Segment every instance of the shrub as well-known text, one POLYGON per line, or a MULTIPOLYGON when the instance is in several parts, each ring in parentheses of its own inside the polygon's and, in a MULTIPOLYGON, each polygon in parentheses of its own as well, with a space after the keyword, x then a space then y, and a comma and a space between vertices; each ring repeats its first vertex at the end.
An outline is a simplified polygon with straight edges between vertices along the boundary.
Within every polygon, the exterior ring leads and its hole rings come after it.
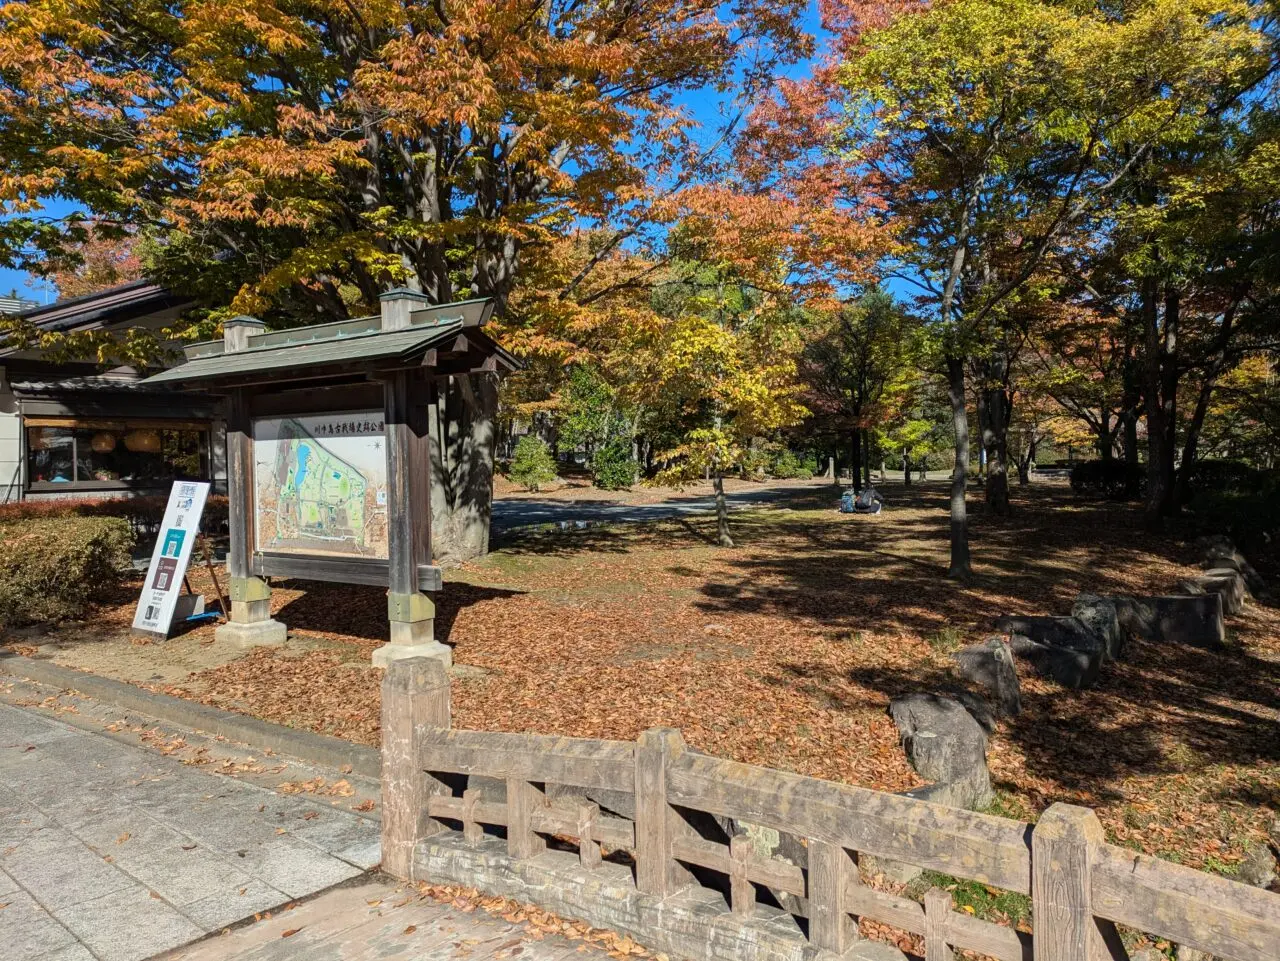
MULTIPOLYGON (((100 499, 79 499, 65 498, 28 500, 0 506, 0 524, 26 519, 80 517, 116 517, 127 520, 137 534, 154 534, 158 532, 168 501, 168 495, 146 495, 134 497, 115 497, 100 499)), ((227 532, 229 504, 227 497, 220 495, 211 495, 207 499, 200 527, 202 533, 215 536, 227 532)))
POLYGON ((54 516, 11 521, 0 525, 0 624, 8 626, 80 616, 88 603, 118 585, 129 568, 135 535, 128 521, 117 517, 54 516))
POLYGON ((1253 467, 1243 462, 1230 460, 1200 460, 1194 462, 1191 473, 1191 488, 1193 492, 1212 492, 1228 494, 1258 494, 1267 487, 1273 476, 1267 472, 1253 467))
POLYGON ((1122 460, 1090 460, 1076 463, 1071 469, 1070 484, 1074 492, 1080 495, 1120 500, 1130 496, 1144 496, 1146 489, 1146 471, 1143 465, 1132 465, 1122 460))
POLYGON ((536 492, 543 486, 552 482, 557 478, 555 463, 548 445, 540 438, 534 435, 525 435, 517 443, 510 467, 510 478, 530 491, 536 492))
POLYGON ((744 480, 764 480, 772 466, 770 453, 762 448, 750 448, 742 455, 740 463, 741 475, 744 480))
POLYGON ((637 465, 632 453, 631 443, 623 437, 617 437, 609 441, 597 450, 593 458, 591 469, 594 486, 607 490, 616 490, 628 488, 635 482, 637 465))
POLYGON ((813 475, 813 468, 808 466, 790 450, 784 450, 773 463, 773 476, 781 480, 809 480, 813 475))

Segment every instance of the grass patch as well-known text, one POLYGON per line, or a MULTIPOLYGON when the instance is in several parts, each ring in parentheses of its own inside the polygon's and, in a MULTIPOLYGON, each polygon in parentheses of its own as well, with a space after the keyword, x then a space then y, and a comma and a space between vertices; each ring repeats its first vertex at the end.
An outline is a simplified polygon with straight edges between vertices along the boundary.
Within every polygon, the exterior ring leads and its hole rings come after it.
POLYGON ((996 888, 974 881, 960 879, 934 871, 927 871, 908 885, 907 896, 920 901, 928 890, 935 887, 949 891, 953 898, 955 910, 970 914, 982 920, 1019 927, 1030 924, 1032 920, 1032 903, 1030 897, 996 888))

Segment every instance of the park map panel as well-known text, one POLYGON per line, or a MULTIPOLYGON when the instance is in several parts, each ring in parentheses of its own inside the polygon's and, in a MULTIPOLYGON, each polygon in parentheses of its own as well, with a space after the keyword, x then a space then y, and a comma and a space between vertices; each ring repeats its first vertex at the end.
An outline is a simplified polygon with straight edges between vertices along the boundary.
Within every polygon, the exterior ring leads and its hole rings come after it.
POLYGON ((257 550, 266 552, 387 558, 387 517, 386 458, 383 413, 373 411, 261 419, 254 423, 254 477, 257 550))

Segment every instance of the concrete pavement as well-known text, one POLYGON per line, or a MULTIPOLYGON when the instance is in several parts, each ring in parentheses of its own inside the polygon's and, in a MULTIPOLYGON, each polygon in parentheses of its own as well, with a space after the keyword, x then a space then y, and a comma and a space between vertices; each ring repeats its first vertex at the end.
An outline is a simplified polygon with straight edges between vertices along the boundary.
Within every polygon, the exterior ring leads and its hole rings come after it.
POLYGON ((140 961, 272 908, 362 874, 380 861, 377 822, 298 796, 284 796, 259 786, 203 772, 178 760, 83 730, 36 712, 0 702, 0 956, 7 961, 140 961))

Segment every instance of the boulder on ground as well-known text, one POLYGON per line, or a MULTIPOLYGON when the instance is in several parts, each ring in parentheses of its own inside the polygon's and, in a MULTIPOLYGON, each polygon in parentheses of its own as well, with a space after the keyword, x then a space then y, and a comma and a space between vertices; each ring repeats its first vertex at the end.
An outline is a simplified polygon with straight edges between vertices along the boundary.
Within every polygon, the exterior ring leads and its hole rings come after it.
POLYGON ((1237 880, 1254 887, 1269 889, 1276 881, 1280 866, 1270 844, 1262 842, 1253 845, 1247 851, 1237 871, 1237 880))
POLYGON ((927 780, 949 785, 948 797, 953 806, 974 809, 987 806, 992 799, 989 771, 986 764, 987 737, 980 724, 961 703, 951 698, 921 693, 893 699, 889 709, 913 769, 927 780))
POLYGON ((1222 600, 1217 593, 1199 595, 1180 595, 1136 598, 1114 597, 1122 626, 1131 636, 1158 643, 1178 643, 1210 649, 1221 649, 1225 644, 1225 630, 1222 600))
POLYGON ((1079 651, 1038 642, 1022 634, 1015 633, 1010 636, 1010 649, 1015 656, 1027 662, 1039 674, 1066 688, 1076 690, 1088 689, 1095 685, 1100 674, 1102 662, 1102 649, 1100 644, 1093 652, 1079 651))
POLYGON ((1011 649, 1001 636, 988 637, 983 643, 963 648, 954 654, 958 674, 985 689, 993 700, 997 717, 1015 716, 1021 712, 1020 687, 1011 649))
POLYGON ((1103 640, 1104 649, 1104 661, 1118 660, 1122 655, 1125 636, 1120 624, 1119 617, 1114 601, 1110 598, 1083 593, 1076 598, 1072 608, 1072 616, 1081 622, 1103 640))
POLYGON ((1247 587, 1243 577, 1237 570, 1222 568, 1209 570, 1205 573, 1182 582, 1178 589, 1188 594, 1199 595, 1214 593, 1221 595, 1224 614, 1238 614, 1243 611, 1247 595, 1247 587))
POLYGON ((1201 567, 1207 569, 1231 569, 1240 573, 1254 596, 1261 600, 1267 595, 1267 588, 1264 580, 1229 538, 1223 535, 1212 535, 1198 539, 1195 546, 1199 552, 1201 567))
POLYGON ((1079 618, 1043 615, 1029 616, 1006 615, 996 618, 994 625, 997 630, 1010 635, 1022 635, 1037 643, 1098 656, 1100 660, 1105 658, 1105 640, 1079 618))

